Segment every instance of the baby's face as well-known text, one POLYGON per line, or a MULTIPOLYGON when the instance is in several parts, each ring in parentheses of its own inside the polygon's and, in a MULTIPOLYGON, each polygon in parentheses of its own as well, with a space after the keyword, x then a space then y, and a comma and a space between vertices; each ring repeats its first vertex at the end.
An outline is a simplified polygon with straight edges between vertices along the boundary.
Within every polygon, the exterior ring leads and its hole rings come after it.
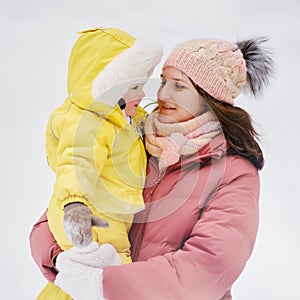
POLYGON ((144 96, 145 96, 145 94, 143 90, 143 85, 141 84, 137 85, 136 85, 130 88, 126 94, 123 97, 126 103, 125 111, 127 115, 132 117, 136 115, 136 109, 139 104, 144 96))

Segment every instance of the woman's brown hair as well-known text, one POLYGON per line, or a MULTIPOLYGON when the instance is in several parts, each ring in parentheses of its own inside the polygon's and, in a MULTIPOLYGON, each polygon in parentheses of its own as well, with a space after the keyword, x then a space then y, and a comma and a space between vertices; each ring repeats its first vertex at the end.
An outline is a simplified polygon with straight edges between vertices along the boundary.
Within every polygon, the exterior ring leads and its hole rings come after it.
POLYGON ((239 107, 233 106, 230 104, 216 100, 198 86, 193 83, 199 93, 207 102, 209 106, 216 116, 221 125, 224 134, 228 145, 227 151, 227 155, 238 155, 248 160, 259 170, 263 169, 264 161, 263 153, 258 143, 259 136, 253 126, 251 117, 246 111, 239 107))

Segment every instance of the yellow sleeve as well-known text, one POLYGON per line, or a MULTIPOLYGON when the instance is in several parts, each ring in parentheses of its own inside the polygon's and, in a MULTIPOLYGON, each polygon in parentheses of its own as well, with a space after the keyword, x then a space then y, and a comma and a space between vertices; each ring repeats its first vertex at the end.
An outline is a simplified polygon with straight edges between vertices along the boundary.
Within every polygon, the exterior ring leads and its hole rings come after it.
POLYGON ((90 112, 85 112, 80 115, 76 111, 68 115, 59 115, 52 123, 52 128, 49 132, 54 132, 57 139, 57 144, 55 148, 49 142, 48 147, 48 153, 54 153, 53 157, 53 167, 56 174, 56 178, 53 195, 50 202, 47 215, 50 229, 58 243, 64 250, 71 246, 70 242, 66 237, 62 223, 64 212, 64 206, 69 203, 80 202, 86 205, 95 212, 92 208, 89 200, 96 194, 97 182, 107 158, 108 148, 107 144, 110 142, 110 132, 108 132, 110 127, 105 120, 90 112), (102 135, 103 132, 107 132, 107 135, 102 135), (98 155, 95 155, 96 151, 98 155))
POLYGON ((92 113, 87 112, 83 114, 77 123, 68 122, 64 127, 61 133, 58 144, 57 152, 56 175, 56 180, 54 189, 55 197, 63 206, 72 202, 79 201, 88 205, 88 199, 96 194, 97 180, 101 173, 104 164, 107 158, 108 148, 107 146, 108 140, 106 135, 100 138, 96 138, 103 129, 105 121, 92 113), (97 152, 97 160, 95 160, 95 152, 97 152))

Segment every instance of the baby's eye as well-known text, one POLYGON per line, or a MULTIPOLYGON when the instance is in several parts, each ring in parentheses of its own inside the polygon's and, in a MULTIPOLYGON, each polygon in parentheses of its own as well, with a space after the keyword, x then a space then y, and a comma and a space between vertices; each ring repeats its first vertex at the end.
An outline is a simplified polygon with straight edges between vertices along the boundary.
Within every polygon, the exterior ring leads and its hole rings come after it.
POLYGON ((139 86, 139 85, 132 87, 133 90, 137 90, 139 86))
POLYGON ((166 84, 166 80, 163 78, 161 78, 161 80, 160 85, 163 86, 166 84))

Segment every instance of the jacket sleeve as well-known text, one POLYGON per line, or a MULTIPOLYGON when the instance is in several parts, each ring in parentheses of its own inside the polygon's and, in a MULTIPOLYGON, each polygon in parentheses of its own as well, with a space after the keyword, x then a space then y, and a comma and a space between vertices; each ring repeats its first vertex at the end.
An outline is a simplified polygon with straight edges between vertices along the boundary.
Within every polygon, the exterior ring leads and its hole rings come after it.
MULTIPOLYGON (((81 202, 90 208, 93 213, 92 201, 97 199, 97 183, 103 167, 107 158, 107 146, 110 132, 102 136, 102 131, 104 120, 89 112, 85 112, 79 122, 72 121, 71 116, 69 122, 65 121, 64 127, 57 125, 53 120, 52 124, 53 128, 61 128, 58 142, 55 169, 56 178, 53 191, 53 195, 49 203, 47 215, 49 226, 51 231, 59 245, 64 249, 69 248, 71 244, 65 233, 62 222, 64 213, 64 206, 70 203, 81 202)), ((61 125, 58 118, 56 122, 61 125)))
MULTIPOLYGON (((60 203, 62 207, 69 203, 76 202, 82 202, 89 206, 88 198, 94 197, 96 184, 103 167, 105 161, 107 157, 107 140, 111 133, 110 131, 105 135, 101 134, 104 120, 87 111, 78 123, 67 122, 61 130, 56 151, 56 162, 55 166, 56 180, 54 187, 54 193, 56 201, 60 203)), ((48 148, 47 153, 51 152, 48 148)), ((53 127, 55 122, 53 122, 53 127)))
POLYGON ((37 222, 36 222, 31 231, 29 238, 30 248, 32 257, 46 279, 51 282, 55 280, 57 272, 55 269, 54 263, 53 261, 56 257, 62 251, 55 240, 49 228, 48 223, 46 210, 37 222))
POLYGON ((105 268, 103 275, 104 296, 108 299, 113 300, 121 299, 125 300, 134 299, 181 299, 192 300, 200 299, 211 300, 230 299, 230 288, 242 271, 253 249, 258 227, 259 211, 258 207, 259 187, 259 179, 257 171, 251 164, 242 160, 242 165, 238 162, 230 166, 229 174, 225 174, 219 188, 210 200, 197 223, 193 227, 190 235, 180 249, 174 252, 152 258, 143 262, 137 262, 127 265, 105 268))

